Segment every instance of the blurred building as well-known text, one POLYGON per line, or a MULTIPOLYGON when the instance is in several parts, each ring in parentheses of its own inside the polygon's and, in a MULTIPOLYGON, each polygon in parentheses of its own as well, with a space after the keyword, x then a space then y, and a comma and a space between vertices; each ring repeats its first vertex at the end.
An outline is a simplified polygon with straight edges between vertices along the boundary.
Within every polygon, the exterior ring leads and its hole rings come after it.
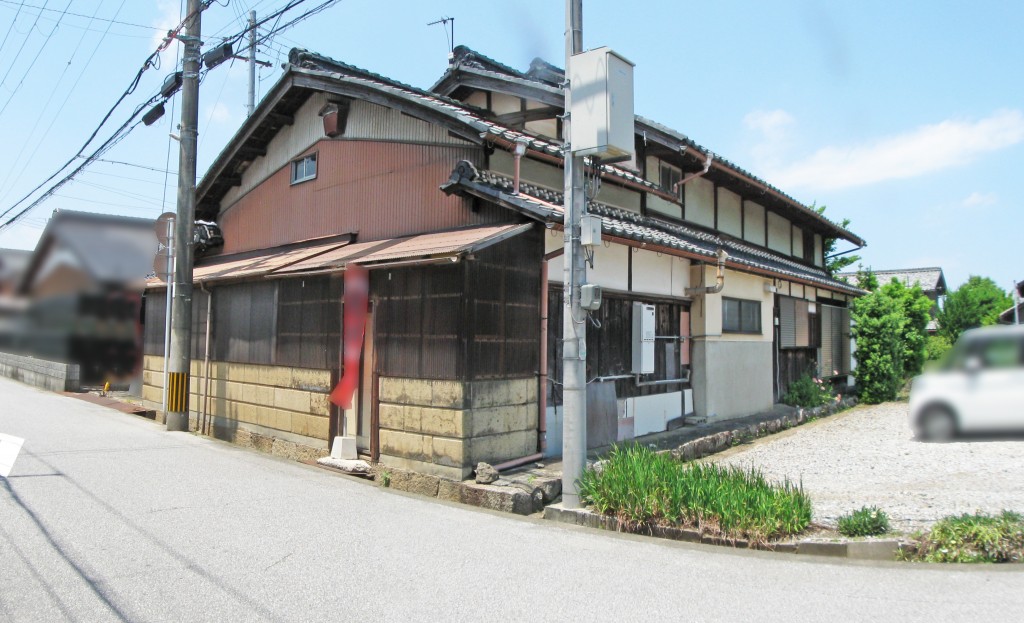
POLYGON ((1011 307, 1001 313, 998 321, 1003 324, 1015 324, 1015 321, 1024 320, 1024 281, 1018 281, 1015 287, 1016 293, 1015 299, 1016 303, 1016 307, 1011 307), (1015 317, 1015 309, 1017 313, 1015 317))
POLYGON ((43 359, 80 364, 83 383, 98 383, 125 377, 135 370, 140 358, 141 293, 146 275, 151 272, 157 245, 152 220, 64 210, 55 210, 18 280, 14 293, 22 300, 20 321, 7 323, 9 327, 17 327, 15 333, 0 339, 5 349, 43 359))

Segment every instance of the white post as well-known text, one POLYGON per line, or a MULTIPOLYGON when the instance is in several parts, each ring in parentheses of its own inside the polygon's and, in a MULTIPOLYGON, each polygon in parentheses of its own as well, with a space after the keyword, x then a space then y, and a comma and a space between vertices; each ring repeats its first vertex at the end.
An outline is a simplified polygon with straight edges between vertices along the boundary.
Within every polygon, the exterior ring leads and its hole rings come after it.
POLYGON ((167 283, 165 307, 164 340, 162 410, 166 414, 167 407, 168 367, 170 347, 173 288, 173 282, 172 278, 174 263, 174 219, 168 219, 166 236, 168 249, 165 278, 167 283))

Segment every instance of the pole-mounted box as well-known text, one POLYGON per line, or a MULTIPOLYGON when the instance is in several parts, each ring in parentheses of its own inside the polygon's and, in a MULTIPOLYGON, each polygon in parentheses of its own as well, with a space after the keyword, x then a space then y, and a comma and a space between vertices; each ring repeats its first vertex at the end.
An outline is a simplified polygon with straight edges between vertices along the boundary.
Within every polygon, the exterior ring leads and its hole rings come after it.
POLYGON ((632 373, 637 374, 649 374, 654 372, 655 366, 655 337, 656 333, 655 318, 655 309, 654 305, 635 302, 632 305, 632 373))
POLYGON ((573 55, 570 62, 571 118, 571 148, 575 155, 596 157, 605 162, 617 162, 631 159, 634 151, 634 124, 633 63, 606 47, 602 47, 573 55))

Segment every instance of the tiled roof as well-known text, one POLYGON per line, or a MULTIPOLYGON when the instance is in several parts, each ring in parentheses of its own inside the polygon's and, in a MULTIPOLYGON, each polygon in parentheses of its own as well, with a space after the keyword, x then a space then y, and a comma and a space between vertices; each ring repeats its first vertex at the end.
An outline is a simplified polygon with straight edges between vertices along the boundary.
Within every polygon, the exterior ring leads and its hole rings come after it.
MULTIPOLYGON (((895 279, 909 287, 917 285, 925 292, 936 292, 943 295, 946 290, 946 286, 942 269, 938 267, 885 270, 872 271, 881 286, 895 279)), ((846 272, 835 275, 846 280, 856 286, 859 282, 856 272, 846 272)))
MULTIPOLYGON (((599 202, 589 201, 587 212, 602 217, 602 230, 609 235, 677 250, 686 254, 714 260, 720 247, 729 252, 729 262, 733 265, 759 272, 800 279, 829 289, 851 294, 864 294, 863 290, 828 277, 823 269, 808 266, 738 240, 730 239, 708 232, 648 217, 599 202)), ((559 223, 564 222, 563 193, 522 182, 519 195, 512 195, 513 180, 502 174, 487 170, 478 172, 467 162, 461 162, 449 182, 441 187, 448 192, 463 191, 516 209, 530 217, 544 222, 559 223)))
MULTIPOLYGON (((464 46, 458 46, 455 50, 453 61, 449 68, 430 90, 434 90, 450 76, 467 66, 474 68, 477 73, 489 73, 496 77, 501 77, 514 82, 531 82, 538 88, 561 91, 560 82, 553 79, 557 76, 564 77, 564 70, 540 58, 534 58, 528 71, 522 72, 500 63, 464 46)), ((750 180, 776 195, 790 205, 804 213, 804 217, 832 227, 843 237, 859 245, 865 244, 861 238, 825 217, 781 190, 734 163, 715 153, 713 160, 726 169, 750 180)), ((697 151, 705 155, 713 152, 682 133, 636 114, 636 133, 646 136, 646 129, 666 135, 681 145, 697 151)))

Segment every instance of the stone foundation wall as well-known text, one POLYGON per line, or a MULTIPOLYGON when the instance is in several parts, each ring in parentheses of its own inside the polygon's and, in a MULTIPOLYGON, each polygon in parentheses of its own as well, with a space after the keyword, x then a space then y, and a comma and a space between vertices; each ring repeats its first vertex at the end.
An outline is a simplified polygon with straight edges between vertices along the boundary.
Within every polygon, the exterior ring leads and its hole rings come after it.
POLYGON ((0 376, 10 378, 24 383, 56 392, 77 391, 81 389, 79 365, 51 361, 7 353, 0 353, 0 376))
POLYGON ((468 476, 477 462, 497 463, 537 453, 538 407, 536 378, 473 382, 443 381, 381 377, 379 391, 380 460, 382 464, 453 479, 461 479, 468 476))
MULTIPOLYGON (((316 458, 327 454, 329 445, 329 410, 330 371, 220 362, 210 362, 209 413, 210 433, 215 437, 282 456, 299 459, 316 458)), ((162 420, 163 357, 145 356, 144 362, 142 398, 145 405, 156 410, 158 420, 162 420)), ((206 385, 203 360, 191 362, 190 400, 190 429, 197 430, 206 385)))

